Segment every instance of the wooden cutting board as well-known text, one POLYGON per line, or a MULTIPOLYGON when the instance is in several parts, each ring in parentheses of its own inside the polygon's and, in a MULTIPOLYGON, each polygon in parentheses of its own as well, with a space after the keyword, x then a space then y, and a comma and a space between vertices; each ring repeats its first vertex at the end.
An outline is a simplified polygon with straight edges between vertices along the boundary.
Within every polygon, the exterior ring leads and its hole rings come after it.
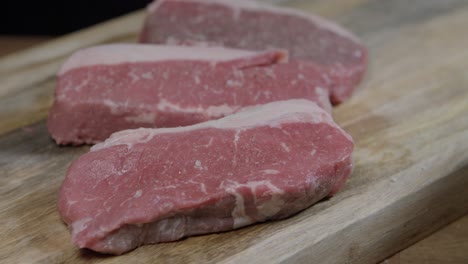
POLYGON ((194 237, 177 242, 146 246, 119 257, 104 256, 75 248, 70 242, 69 232, 61 221, 56 208, 57 192, 70 162, 87 151, 90 147, 58 147, 49 139, 44 121, 53 98, 56 71, 65 58, 79 48, 105 42, 134 41, 145 13, 138 12, 0 59, 0 263, 186 263, 190 262, 257 263, 357 263, 376 262, 411 244, 468 212, 468 0, 419 0, 410 2, 401 0, 299 0, 281 2, 282 4, 314 12, 337 21, 359 35, 369 47, 371 62, 367 78, 353 98, 335 109, 334 116, 337 122, 352 135, 356 142, 355 169, 344 190, 329 200, 323 201, 287 220, 260 224, 230 232, 194 237))

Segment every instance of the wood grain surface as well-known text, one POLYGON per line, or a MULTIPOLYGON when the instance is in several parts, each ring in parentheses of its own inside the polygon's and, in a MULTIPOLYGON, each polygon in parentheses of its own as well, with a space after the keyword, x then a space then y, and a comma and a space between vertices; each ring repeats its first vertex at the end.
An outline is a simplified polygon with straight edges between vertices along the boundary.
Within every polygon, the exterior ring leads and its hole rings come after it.
POLYGON ((58 147, 49 139, 44 121, 52 101, 56 70, 69 54, 79 48, 105 42, 134 41, 143 19, 143 12, 138 12, 121 18, 0 59, 0 246, 0 262, 11 263, 127 263, 185 263, 189 262, 258 263, 370 263, 379 261, 410 245, 468 212, 468 74, 468 35, 465 28, 468 23, 468 1, 416 0, 410 6, 406 0, 305 1, 282 1, 282 4, 317 13, 337 21, 358 34, 370 48, 371 65, 367 78, 351 100, 334 109, 334 118, 356 141, 355 170, 344 190, 331 199, 319 203, 295 216, 283 221, 265 223, 230 232, 194 237, 177 242, 146 246, 119 257, 102 256, 85 250, 78 250, 71 245, 69 232, 60 220, 56 207, 57 192, 70 161, 87 151, 89 147, 58 147))
POLYGON ((46 41, 51 39, 51 37, 43 36, 0 36, 0 57, 7 54, 11 53, 15 51, 22 50, 38 44, 46 41))
POLYGON ((399 253, 395 259, 400 263, 411 264, 423 263, 428 264, 451 263, 460 263, 458 264, 468 263, 468 216, 465 216, 425 239, 399 253))

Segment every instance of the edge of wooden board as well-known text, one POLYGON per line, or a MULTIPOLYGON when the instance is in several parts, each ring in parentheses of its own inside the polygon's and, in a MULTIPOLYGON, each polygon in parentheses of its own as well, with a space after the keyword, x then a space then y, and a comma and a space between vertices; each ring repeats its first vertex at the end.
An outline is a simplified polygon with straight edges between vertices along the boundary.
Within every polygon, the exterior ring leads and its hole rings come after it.
POLYGON ((419 163, 393 177, 377 183, 364 193, 350 197, 335 206, 329 208, 328 212, 320 215, 311 221, 281 232, 221 262, 224 263, 246 263, 253 258, 259 263, 375 263, 384 259, 420 240, 433 232, 468 213, 468 198, 465 193, 468 188, 468 163, 461 168, 457 168, 453 173, 444 177, 435 177, 429 182, 420 181, 425 177, 433 176, 438 169, 434 166, 427 166, 438 162, 436 155, 427 161, 419 163), (352 206, 364 200, 373 201, 360 207, 352 206), (400 178, 413 174, 415 177, 406 181, 400 178), (320 229, 325 226, 329 229, 325 235, 320 229), (355 215, 354 222, 345 217, 350 215, 355 215), (287 241, 290 246, 286 246, 278 241, 287 241), (341 222, 330 227, 329 223, 337 223, 336 218, 341 222), (267 250, 270 254, 258 254, 267 250), (404 184, 405 188, 398 187, 404 184), (329 221, 330 217, 335 220, 329 221))
POLYGON ((143 23, 144 15, 145 10, 140 10, 82 30, 54 39, 42 44, 1 57, 0 58, 0 78, 1 82, 0 91, 0 97, 4 96, 33 84, 41 81, 50 76, 54 76, 64 59, 76 50, 101 43, 113 42, 135 38, 136 34, 143 23), (23 77, 28 75, 28 79, 23 77))

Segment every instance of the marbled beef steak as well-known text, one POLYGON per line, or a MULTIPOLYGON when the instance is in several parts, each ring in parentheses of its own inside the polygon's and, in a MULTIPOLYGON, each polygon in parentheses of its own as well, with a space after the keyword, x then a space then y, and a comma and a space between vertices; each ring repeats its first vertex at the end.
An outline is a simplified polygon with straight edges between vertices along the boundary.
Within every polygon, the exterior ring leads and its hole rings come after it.
POLYGON ((356 86, 361 80, 367 68, 367 50, 356 36, 334 23, 312 14, 294 9, 275 6, 264 3, 242 0, 158 0, 149 6, 146 20, 140 36, 140 41, 144 43, 174 44, 185 45, 218 45, 240 49, 257 50, 276 49, 280 48, 289 50, 292 60, 307 61, 320 67, 328 82, 327 86, 331 87, 331 98, 333 103, 340 103, 349 97, 356 86))
POLYGON ((126 130, 114 134, 104 142, 96 145, 89 152, 73 162, 59 193, 59 209, 62 217, 71 230, 73 243, 82 248, 88 248, 102 253, 120 254, 145 244, 173 241, 188 236, 231 230, 258 222, 284 218, 303 210, 324 197, 332 195, 340 189, 351 172, 353 143, 351 137, 334 123, 329 113, 308 100, 291 100, 270 103, 246 109, 221 119, 184 127, 171 128, 126 130))
POLYGON ((167 46, 128 44, 118 44, 94 47, 79 51, 70 57, 59 70, 54 104, 49 114, 48 121, 49 132, 58 144, 71 144, 96 143, 104 140, 114 132, 126 129, 145 127, 172 127, 188 125, 219 118, 235 112, 244 107, 276 101, 297 98, 304 98, 315 102, 328 111, 331 109, 326 81, 315 66, 300 62, 287 63, 287 54, 283 51, 273 51, 253 52, 242 50, 219 48, 167 46))

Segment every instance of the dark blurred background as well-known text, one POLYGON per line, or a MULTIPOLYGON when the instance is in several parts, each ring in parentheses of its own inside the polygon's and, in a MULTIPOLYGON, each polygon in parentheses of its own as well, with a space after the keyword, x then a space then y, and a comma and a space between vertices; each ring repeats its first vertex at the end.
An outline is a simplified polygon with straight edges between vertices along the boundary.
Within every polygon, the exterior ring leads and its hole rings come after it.
POLYGON ((68 33, 130 12, 139 9, 144 8, 152 0, 82 0, 77 1, 39 0, 35 1, 31 0, 22 1, 16 0, 2 0, 0 20, 0 35, 48 35, 53 36, 68 33))

